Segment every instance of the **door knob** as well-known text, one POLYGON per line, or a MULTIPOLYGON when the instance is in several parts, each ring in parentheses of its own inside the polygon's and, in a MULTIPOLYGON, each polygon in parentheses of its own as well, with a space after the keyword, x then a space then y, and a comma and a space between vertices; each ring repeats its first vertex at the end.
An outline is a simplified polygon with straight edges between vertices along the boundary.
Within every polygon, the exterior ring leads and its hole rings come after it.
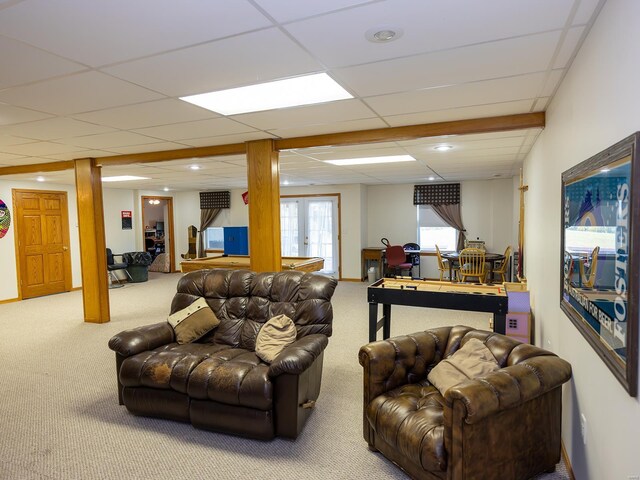
POLYGON ((63 251, 67 251, 68 249, 68 247, 66 246, 61 247, 63 248, 63 251))

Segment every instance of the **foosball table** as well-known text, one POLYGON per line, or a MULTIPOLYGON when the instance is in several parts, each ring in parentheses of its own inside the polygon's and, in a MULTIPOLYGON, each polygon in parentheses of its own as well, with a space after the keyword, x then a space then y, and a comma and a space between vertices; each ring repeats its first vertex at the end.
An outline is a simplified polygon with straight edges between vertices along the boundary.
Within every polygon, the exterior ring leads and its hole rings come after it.
POLYGON ((508 310, 508 299, 505 287, 499 284, 493 285, 461 283, 413 279, 406 277, 384 278, 375 282, 368 287, 367 294, 369 306, 369 341, 375 341, 378 329, 383 328, 383 339, 390 338, 391 312, 391 305, 399 305, 485 312, 493 313, 493 330, 498 333, 505 334, 505 321, 508 310), (382 318, 378 319, 378 304, 382 304, 382 318))

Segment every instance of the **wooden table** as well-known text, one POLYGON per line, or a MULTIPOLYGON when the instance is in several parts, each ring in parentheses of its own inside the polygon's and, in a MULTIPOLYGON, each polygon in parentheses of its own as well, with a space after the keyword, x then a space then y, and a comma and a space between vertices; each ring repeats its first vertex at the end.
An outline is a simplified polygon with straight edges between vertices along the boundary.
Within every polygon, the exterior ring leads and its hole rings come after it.
MULTIPOLYGON (((221 255, 182 261, 180 264, 182 272, 189 272, 197 270, 206 269, 224 268, 229 269, 250 269, 250 256, 240 255, 229 255, 227 256, 221 255)), ((324 259, 320 257, 282 257, 282 270, 296 270, 306 272, 312 272, 321 270, 324 265, 324 259)))
POLYGON ((361 256, 361 271, 362 275, 361 278, 363 281, 367 279, 367 271, 368 261, 373 260, 377 261, 378 268, 379 272, 378 273, 377 278, 383 277, 383 263, 384 253, 386 249, 385 247, 368 247, 362 249, 361 256))
MULTIPOLYGON (((490 253, 486 252, 485 255, 485 262, 489 263, 489 268, 488 273, 489 283, 491 283, 493 279, 493 270, 495 262, 504 260, 504 255, 497 253, 490 253)), ((449 278, 453 278, 452 276, 454 264, 458 264, 460 252, 442 252, 441 254, 442 258, 448 260, 449 266, 450 274, 449 278)))
POLYGON ((501 285, 482 285, 448 282, 402 279, 384 279, 378 281, 368 287, 367 294, 369 306, 369 342, 375 341, 378 329, 383 328, 383 340, 390 337, 391 311, 391 305, 398 305, 439 308, 469 311, 489 312, 494 314, 493 328, 495 332, 504 334, 506 317, 508 310, 508 299, 505 288, 501 285), (378 304, 382 304, 383 317, 378 320, 378 304))

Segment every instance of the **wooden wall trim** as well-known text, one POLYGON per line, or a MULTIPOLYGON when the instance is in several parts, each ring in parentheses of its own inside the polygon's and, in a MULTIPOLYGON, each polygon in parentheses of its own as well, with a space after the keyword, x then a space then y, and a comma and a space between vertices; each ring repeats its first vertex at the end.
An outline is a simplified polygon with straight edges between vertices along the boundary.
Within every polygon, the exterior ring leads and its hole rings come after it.
POLYGON ((80 252, 83 292, 84 321, 91 323, 104 323, 110 321, 107 268, 101 174, 100 169, 93 158, 75 160, 75 172, 77 199, 78 225, 80 244, 80 252))

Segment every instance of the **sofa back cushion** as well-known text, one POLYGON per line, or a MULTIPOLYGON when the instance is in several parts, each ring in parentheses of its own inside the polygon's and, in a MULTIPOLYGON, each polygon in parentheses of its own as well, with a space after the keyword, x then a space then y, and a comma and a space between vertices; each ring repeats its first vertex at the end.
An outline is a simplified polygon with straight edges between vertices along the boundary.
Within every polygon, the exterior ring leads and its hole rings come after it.
POLYGON ((220 321, 220 325, 210 334, 202 338, 200 342, 210 342, 254 350, 257 335, 263 325, 271 318, 282 314, 292 319, 295 324, 298 338, 315 333, 331 336, 333 315, 331 300, 338 282, 334 279, 316 274, 294 271, 257 273, 246 270, 211 269, 187 273, 179 280, 176 293, 171 304, 171 314, 192 303, 198 297, 204 297, 212 310, 220 321))

